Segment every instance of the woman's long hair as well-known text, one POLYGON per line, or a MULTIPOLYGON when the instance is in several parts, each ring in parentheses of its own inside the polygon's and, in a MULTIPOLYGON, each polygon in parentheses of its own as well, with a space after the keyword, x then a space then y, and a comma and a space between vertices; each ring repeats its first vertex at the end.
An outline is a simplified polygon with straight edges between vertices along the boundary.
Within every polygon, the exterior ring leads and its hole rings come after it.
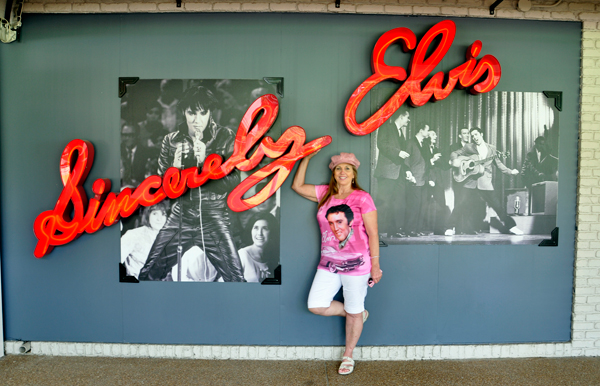
POLYGON ((150 214, 155 211, 161 211, 167 219, 168 215, 169 204, 166 199, 154 205, 143 208, 142 213, 142 218, 141 222, 142 226, 146 226, 151 228, 149 221, 150 214))
POLYGON ((263 220, 266 221, 269 228, 269 235, 268 240, 263 249, 263 253, 262 260, 268 264, 270 272, 279 264, 280 241, 279 234, 279 222, 270 212, 262 212, 253 215, 247 224, 244 236, 246 246, 253 245, 252 236, 252 230, 257 221, 263 220))
MULTIPOLYGON (((331 197, 339 193, 338 187, 334 175, 335 167, 332 173, 327 192, 319 202, 318 207, 319 208, 325 204, 331 197)), ((358 174, 356 167, 353 165, 351 165, 354 175, 353 181, 351 187, 352 185, 353 190, 358 190, 365 191, 358 184, 358 174)))

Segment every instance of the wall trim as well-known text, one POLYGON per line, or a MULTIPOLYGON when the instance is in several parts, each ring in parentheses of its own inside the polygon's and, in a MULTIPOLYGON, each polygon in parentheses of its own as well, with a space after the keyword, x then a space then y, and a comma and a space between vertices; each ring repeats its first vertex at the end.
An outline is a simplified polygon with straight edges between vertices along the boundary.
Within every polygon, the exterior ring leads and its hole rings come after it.
POLYGON ((600 18, 597 7, 593 2, 583 3, 576 0, 565 1, 556 7, 549 8, 539 4, 526 12, 519 11, 513 2, 503 2, 495 11, 494 15, 490 14, 489 3, 475 0, 461 1, 457 4, 444 3, 440 0, 406 0, 400 4, 391 0, 385 0, 372 4, 366 3, 362 0, 350 0, 343 2, 337 9, 333 1, 317 0, 302 0, 279 2, 262 2, 230 0, 195 0, 183 2, 181 7, 177 7, 175 1, 167 2, 162 0, 150 1, 123 0, 119 2, 90 0, 84 3, 62 0, 25 0, 22 13, 40 13, 87 14, 110 13, 277 13, 322 13, 404 15, 514 19, 538 20, 587 21, 598 22, 600 18))
MULTIPOLYGON (((53 342, 31 342, 31 352, 27 354, 19 354, 19 348, 23 342, 19 341, 6 341, 5 345, 6 355, 30 355, 98 357, 147 358, 237 360, 341 360, 344 348, 340 346, 243 346, 221 345, 168 345, 146 344, 88 343, 53 342)), ((514 344, 488 345, 435 345, 413 346, 369 346, 357 347, 354 352, 354 359, 368 361, 440 360, 550 357, 566 357, 583 356, 581 352, 573 349, 572 342, 560 343, 514 344)), ((595 356, 600 356, 600 348, 596 348, 595 356)), ((585 356, 594 356, 590 351, 586 351, 585 356)))

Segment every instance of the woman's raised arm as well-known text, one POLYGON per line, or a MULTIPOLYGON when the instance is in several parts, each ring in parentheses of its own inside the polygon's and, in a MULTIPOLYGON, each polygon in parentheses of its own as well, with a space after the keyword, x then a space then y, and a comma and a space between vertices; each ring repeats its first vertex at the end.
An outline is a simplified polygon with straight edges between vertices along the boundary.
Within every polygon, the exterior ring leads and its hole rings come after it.
POLYGON ((303 197, 315 202, 318 202, 316 194, 316 190, 315 185, 305 183, 305 178, 308 165, 311 158, 319 152, 319 150, 309 155, 302 159, 299 165, 292 184, 292 189, 297 193, 303 197))

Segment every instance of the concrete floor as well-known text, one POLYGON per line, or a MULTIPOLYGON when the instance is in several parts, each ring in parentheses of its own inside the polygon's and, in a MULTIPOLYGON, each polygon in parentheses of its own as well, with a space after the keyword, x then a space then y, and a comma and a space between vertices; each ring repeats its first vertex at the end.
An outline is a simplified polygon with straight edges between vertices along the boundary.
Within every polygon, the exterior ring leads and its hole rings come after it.
POLYGON ((291 361, 193 360, 38 356, 26 354, 0 357, 0 385, 38 385, 42 386, 65 385, 162 385, 234 385, 238 386, 255 385, 323 385, 327 386, 342 385, 478 385, 538 385, 542 386, 575 385, 600 386, 600 358, 550 358, 430 361, 369 361, 357 362, 354 374, 340 377, 336 372, 340 362, 326 361, 291 361))

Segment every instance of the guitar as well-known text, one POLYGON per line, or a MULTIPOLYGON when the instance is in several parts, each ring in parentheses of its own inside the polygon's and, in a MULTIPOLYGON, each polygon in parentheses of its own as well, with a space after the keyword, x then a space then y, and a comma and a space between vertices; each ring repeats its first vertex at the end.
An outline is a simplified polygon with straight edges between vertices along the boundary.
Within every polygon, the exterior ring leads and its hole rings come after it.
POLYGON ((497 151, 494 155, 484 159, 479 159, 479 155, 475 154, 468 156, 459 156, 452 162, 457 163, 461 162, 459 166, 455 166, 453 172, 453 177, 455 181, 460 183, 464 181, 471 176, 476 175, 482 175, 485 170, 483 164, 498 157, 505 158, 510 157, 510 152, 501 152, 497 151))

